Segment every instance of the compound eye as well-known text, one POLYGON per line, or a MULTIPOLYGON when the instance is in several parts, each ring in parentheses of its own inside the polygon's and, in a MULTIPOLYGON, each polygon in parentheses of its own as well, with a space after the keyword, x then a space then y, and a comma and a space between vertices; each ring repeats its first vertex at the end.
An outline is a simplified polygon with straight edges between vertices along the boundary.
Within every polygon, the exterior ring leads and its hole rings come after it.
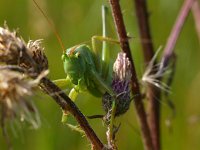
POLYGON ((76 58, 79 58, 80 57, 80 53, 78 51, 75 55, 76 58))
POLYGON ((64 61, 66 58, 66 54, 62 54, 61 59, 64 61))

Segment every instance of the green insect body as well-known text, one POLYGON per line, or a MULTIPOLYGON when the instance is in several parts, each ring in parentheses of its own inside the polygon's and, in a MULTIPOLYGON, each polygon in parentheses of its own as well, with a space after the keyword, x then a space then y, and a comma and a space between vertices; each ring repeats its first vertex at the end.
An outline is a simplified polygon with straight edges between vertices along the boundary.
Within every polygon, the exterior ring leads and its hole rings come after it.
MULTIPOLYGON (((112 79, 112 77, 109 73, 109 63, 110 59, 109 50, 107 43, 108 41, 111 43, 119 44, 119 41, 111 39, 107 37, 106 28, 106 15, 108 10, 106 6, 102 6, 103 36, 93 36, 92 41, 92 48, 85 44, 80 44, 71 48, 70 48, 65 51, 63 44, 57 32, 53 27, 47 16, 42 10, 37 3, 33 0, 36 6, 41 12, 47 20, 49 24, 54 30, 54 32, 63 50, 62 60, 64 65, 64 70, 67 76, 66 79, 62 79, 54 80, 54 83, 58 85, 59 87, 72 90, 69 93, 69 97, 74 101, 77 97, 80 92, 85 92, 87 91, 96 97, 100 97, 104 96, 102 101, 107 101, 107 96, 105 99, 104 93, 108 94, 108 97, 112 104, 111 115, 109 110, 110 117, 108 117, 110 121, 110 131, 113 131, 113 123, 116 110, 118 108, 115 102, 117 96, 113 89, 111 85, 112 81, 108 82, 108 78, 112 79), (95 40, 102 41, 102 57, 100 58, 100 54, 97 50, 95 46, 95 40)), ((63 112, 62 121, 64 123, 74 130, 74 129, 80 132, 80 129, 72 125, 67 123, 68 112, 63 112)))
POLYGON ((93 95, 97 97, 99 97, 103 95, 106 91, 110 93, 110 94, 114 94, 113 93, 110 87, 103 80, 96 68, 94 59, 97 59, 89 46, 83 44, 78 46, 77 46, 67 49, 65 53, 62 56, 63 63, 64 65, 64 69, 68 79, 74 84, 74 89, 78 92, 83 92, 87 90, 93 95))
MULTIPOLYGON (((129 93, 122 91, 122 93, 115 93, 119 91, 112 87, 113 79, 112 74, 109 74, 109 63, 110 59, 109 50, 107 42, 119 44, 119 41, 112 39, 107 37, 106 30, 106 13, 107 7, 103 6, 102 8, 103 28, 103 36, 92 36, 92 45, 91 47, 85 44, 80 44, 76 46, 70 48, 65 51, 62 56, 63 66, 64 64, 64 70, 67 76, 66 79, 60 79, 55 81, 56 85, 61 85, 65 88, 71 89, 68 96, 69 96, 71 100, 75 101, 79 93, 84 92, 88 92, 96 97, 101 97, 103 106, 106 113, 104 117, 104 121, 109 125, 109 129, 112 133, 114 129, 114 120, 115 116, 121 115, 127 111, 129 103, 130 103, 129 97, 129 93), (102 55, 97 50, 95 46, 95 40, 102 41, 102 55), (125 101, 127 105, 123 105, 124 99, 122 98, 126 96, 123 95, 127 95, 128 100, 125 101)), ((62 118, 62 122, 66 124, 73 130, 78 128, 72 125, 68 124, 68 113, 64 111, 62 118)))

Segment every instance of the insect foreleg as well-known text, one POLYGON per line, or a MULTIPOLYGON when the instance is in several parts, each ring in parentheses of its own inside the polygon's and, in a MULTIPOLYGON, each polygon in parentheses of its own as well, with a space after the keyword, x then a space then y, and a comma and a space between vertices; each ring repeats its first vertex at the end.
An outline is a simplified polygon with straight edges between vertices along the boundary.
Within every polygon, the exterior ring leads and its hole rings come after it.
MULTIPOLYGON (((69 98, 73 101, 75 101, 78 95, 78 91, 74 88, 72 88, 68 96, 69 96, 69 98)), ((61 122, 65 124, 69 125, 69 127, 73 127, 71 126, 75 127, 72 125, 68 124, 68 120, 67 122, 69 113, 65 111, 63 111, 62 118, 61 122)))
MULTIPOLYGON (((71 100, 75 101, 78 95, 78 91, 75 89, 79 89, 73 84, 72 83, 69 78, 65 78, 67 79, 62 79, 54 80, 54 83, 60 87, 63 88, 67 88, 72 90, 68 93, 70 94, 68 95, 71 100)), ((61 122, 63 123, 67 123, 67 119, 69 114, 67 113, 69 112, 63 111, 62 119, 61 122)))
POLYGON ((61 88, 66 88, 70 89, 73 88, 73 85, 69 78, 65 78, 67 79, 58 79, 53 81, 55 84, 61 88))
POLYGON ((79 93, 78 92, 75 88, 72 88, 68 96, 69 96, 69 98, 73 101, 75 101, 79 93))

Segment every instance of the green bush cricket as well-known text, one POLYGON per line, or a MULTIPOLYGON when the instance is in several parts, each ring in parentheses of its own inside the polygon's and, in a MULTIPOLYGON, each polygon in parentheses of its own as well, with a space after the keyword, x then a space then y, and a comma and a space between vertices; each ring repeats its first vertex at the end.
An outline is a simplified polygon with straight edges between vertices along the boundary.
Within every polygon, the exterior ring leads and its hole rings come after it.
POLYGON ((59 86, 70 88, 72 89, 69 93, 69 97, 73 100, 75 100, 80 92, 88 92, 96 97, 102 97, 105 92, 109 93, 112 97, 115 96, 115 93, 110 85, 112 83, 107 83, 106 78, 113 78, 109 74, 109 52, 107 42, 116 43, 118 45, 119 41, 107 37, 106 24, 106 17, 108 12, 108 8, 106 6, 102 6, 102 12, 103 36, 93 36, 91 42, 92 40, 91 49, 90 46, 85 44, 79 44, 70 48, 65 51, 60 37, 47 16, 39 6, 35 0, 33 1, 37 7, 46 19, 54 31, 59 42, 63 50, 62 59, 64 67, 64 70, 67 76, 65 79, 60 79, 53 81, 59 86), (102 47, 102 58, 98 57, 101 55, 99 51, 97 51, 95 44, 97 40, 101 41, 103 42, 102 47))
POLYGON ((102 7, 103 29, 103 36, 93 36, 92 39, 92 48, 85 44, 80 44, 68 49, 63 53, 62 58, 64 66, 65 74, 66 72, 67 78, 65 79, 61 79, 54 81, 57 85, 62 85, 66 84, 66 86, 71 86, 72 88, 69 94, 69 97, 74 101, 77 97, 78 93, 87 91, 91 94, 96 97, 102 97, 105 92, 109 93, 111 96, 115 96, 115 94, 110 85, 111 84, 106 82, 106 78, 112 78, 107 76, 109 76, 108 70, 109 72, 109 62, 108 64, 109 58, 109 54, 108 47, 106 41, 108 41, 114 43, 120 43, 116 40, 114 40, 110 38, 106 37, 106 25, 105 21, 106 19, 107 7, 103 6, 102 7), (98 40, 103 41, 102 56, 100 59, 99 55, 100 55, 95 46, 95 41, 98 40))
MULTIPOLYGON (((130 92, 123 91, 119 93, 115 93, 120 89, 113 89, 112 82, 107 79, 113 79, 112 75, 109 74, 109 61, 110 57, 109 53, 108 42, 116 44, 119 44, 119 41, 107 37, 107 33, 106 29, 107 27, 106 21, 108 10, 107 6, 102 6, 102 22, 103 36, 93 36, 91 42, 92 48, 88 45, 84 44, 79 44, 70 48, 65 50, 59 35, 58 35, 57 31, 53 28, 57 38, 61 45, 63 50, 62 59, 64 67, 64 70, 67 76, 65 79, 59 79, 54 81, 54 83, 61 87, 65 87, 70 88, 69 96, 74 102, 80 92, 88 92, 96 97, 101 97, 104 109, 108 113, 104 116, 102 115, 103 119, 108 126, 111 137, 118 129, 115 132, 114 120, 115 116, 120 115, 127 111, 131 100, 129 96, 130 92), (97 40, 102 41, 102 54, 98 51, 95 44, 97 40), (124 95, 128 95, 128 99, 124 101, 124 95)), ((71 125, 67 123, 68 112, 63 112, 62 122, 72 129, 76 131, 82 132, 78 127, 71 125)), ((36 5, 45 17, 51 26, 53 27, 51 23, 48 18, 34 0, 33 0, 36 5)), ((121 86, 122 82, 120 81, 121 86)), ((125 84, 128 85, 128 82, 125 84)), ((125 88, 128 89, 128 86, 125 88)))

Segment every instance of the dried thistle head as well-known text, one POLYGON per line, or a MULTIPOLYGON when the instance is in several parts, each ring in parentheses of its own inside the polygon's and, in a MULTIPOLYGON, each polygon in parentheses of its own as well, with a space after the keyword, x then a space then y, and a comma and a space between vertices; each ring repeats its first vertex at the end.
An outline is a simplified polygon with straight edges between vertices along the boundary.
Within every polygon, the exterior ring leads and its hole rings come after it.
MULTIPOLYGON (((114 92, 117 94, 115 98, 110 96, 108 93, 105 93, 102 100, 104 110, 108 113, 106 114, 109 115, 110 111, 111 111, 113 99, 114 100, 116 101, 116 111, 115 116, 118 116, 123 114, 129 109, 130 101, 131 103, 130 92, 130 83, 132 74, 131 73, 131 64, 125 53, 121 52, 118 55, 116 60, 113 66, 113 76, 112 85, 111 85, 114 92)), ((109 116, 105 117, 107 118, 108 117, 109 119, 109 116)))
POLYGON ((31 80, 26 76, 14 71, 8 70, 1 70, 0 73, 0 100, 1 114, 3 123, 4 123, 8 120, 11 120, 15 118, 20 118, 21 121, 26 121, 30 123, 34 128, 38 128, 40 124, 40 120, 37 111, 29 97, 33 94, 33 90, 37 85, 39 83, 34 81, 36 80, 31 80))
POLYGON ((24 68, 36 78, 36 77, 44 71, 48 69, 48 62, 47 58, 44 53, 44 48, 41 47, 41 40, 31 41, 26 45, 26 44, 22 39, 18 37, 15 31, 14 32, 10 32, 8 28, 4 28, 0 27, 0 62, 2 62, 11 65, 17 65, 24 68))
MULTIPOLYGON (((36 40, 34 41, 30 40, 27 45, 28 50, 33 60, 34 60, 38 67, 37 70, 38 68, 38 73, 40 73, 46 70, 48 70, 48 60, 44 52, 44 48, 42 47, 41 46, 41 41, 43 40, 36 40)), ((26 67, 30 68, 30 66, 28 66, 26 67)))
POLYGON ((14 32, 10 32, 8 28, 4 28, 0 27, 0 62, 5 62, 7 64, 15 65, 19 64, 20 58, 19 60, 21 52, 25 50, 25 44, 23 40, 21 38, 17 37, 17 35, 15 31, 14 32))
POLYGON ((37 111, 30 100, 27 98, 32 95, 35 87, 39 84, 40 80, 48 74, 48 62, 46 57, 44 53, 44 49, 40 46, 41 44, 41 40, 31 41, 26 45, 26 44, 22 39, 18 37, 15 31, 11 32, 7 27, 5 28, 0 27, 0 62, 6 64, 5 68, 7 67, 9 69, 0 69, 0 103, 2 114, 3 122, 7 120, 12 119, 18 117, 22 120, 26 120, 32 124, 34 128, 38 127, 39 120, 38 115, 31 115, 33 114, 37 114, 37 111), (23 70, 26 75, 22 73, 9 70, 10 65, 13 66, 19 67, 23 70), (35 80, 31 80, 32 77, 35 80))

